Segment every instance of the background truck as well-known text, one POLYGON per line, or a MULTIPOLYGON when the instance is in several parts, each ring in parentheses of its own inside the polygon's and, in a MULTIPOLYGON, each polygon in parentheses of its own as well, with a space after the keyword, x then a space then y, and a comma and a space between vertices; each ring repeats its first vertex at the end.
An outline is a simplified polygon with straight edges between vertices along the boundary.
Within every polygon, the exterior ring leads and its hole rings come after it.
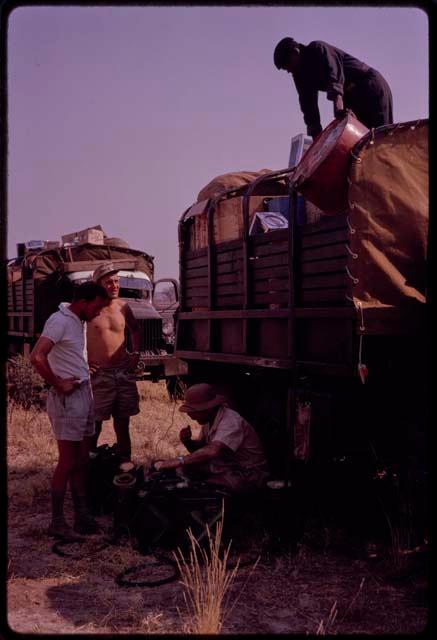
MULTIPOLYGON (((178 304, 178 283, 173 279, 154 281, 154 264, 153 257, 142 251, 130 248, 126 242, 117 238, 108 238, 98 225, 75 233, 64 235, 61 242, 53 241, 34 241, 18 245, 18 257, 8 262, 8 348, 10 355, 18 353, 28 354, 38 338, 49 315, 56 311, 60 302, 71 300, 74 285, 91 279, 94 269, 104 261, 111 260, 120 271, 120 297, 128 302, 141 327, 141 356, 138 373, 141 377, 151 376, 155 378, 172 376, 185 371, 184 365, 173 356, 174 344, 174 314, 178 304)), ((131 348, 129 331, 126 331, 127 347, 131 348)))
POLYGON ((350 152, 347 180, 346 208, 335 215, 321 215, 316 222, 308 222, 293 181, 294 169, 248 175, 222 176, 202 191, 197 202, 182 214, 179 224, 180 271, 180 303, 177 319, 176 355, 188 362, 190 381, 209 381, 228 393, 229 401, 254 425, 264 442, 273 477, 282 478, 285 484, 303 474, 313 481, 319 502, 330 501, 329 491, 348 491, 342 468, 356 474, 360 468, 373 478, 397 478, 413 474, 416 494, 425 500, 428 351, 427 280, 428 206, 428 122, 424 120, 377 128, 365 135, 350 152), (279 213, 288 222, 269 224, 268 216, 279 213))

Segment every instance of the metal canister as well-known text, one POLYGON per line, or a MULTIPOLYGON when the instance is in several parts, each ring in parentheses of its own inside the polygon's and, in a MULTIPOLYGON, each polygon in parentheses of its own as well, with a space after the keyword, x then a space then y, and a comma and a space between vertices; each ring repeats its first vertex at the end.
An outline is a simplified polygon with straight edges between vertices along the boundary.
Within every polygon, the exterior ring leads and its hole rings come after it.
POLYGON ((346 212, 347 206, 348 177, 352 150, 359 140, 369 131, 349 110, 342 120, 335 119, 323 130, 308 149, 297 166, 292 178, 293 184, 297 190, 301 193, 312 203, 318 207, 325 213, 331 215, 338 215, 346 212))

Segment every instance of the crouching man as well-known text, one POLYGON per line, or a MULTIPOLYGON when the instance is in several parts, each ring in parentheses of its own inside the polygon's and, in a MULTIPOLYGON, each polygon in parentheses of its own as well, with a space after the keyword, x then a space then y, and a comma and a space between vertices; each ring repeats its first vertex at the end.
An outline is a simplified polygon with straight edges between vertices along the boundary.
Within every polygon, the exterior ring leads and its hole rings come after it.
POLYGON ((46 322, 41 335, 31 353, 30 359, 34 367, 50 386, 47 402, 47 411, 57 443, 59 454, 51 485, 52 509, 52 520, 48 531, 49 535, 62 538, 72 538, 76 537, 64 518, 64 500, 68 482, 71 489, 75 514, 74 531, 80 534, 93 534, 99 531, 98 525, 88 512, 86 490, 86 476, 90 442, 94 432, 94 411, 89 369, 86 356, 86 342, 85 323, 98 316, 100 312, 108 303, 108 295, 105 289, 96 283, 87 282, 76 287, 72 303, 61 303, 59 310, 51 315, 46 322))
POLYGON ((236 412, 227 406, 224 396, 217 395, 211 386, 203 383, 194 385, 186 391, 184 401, 179 410, 203 426, 200 440, 193 440, 190 426, 181 430, 180 439, 190 453, 173 459, 155 461, 154 466, 156 470, 181 468, 186 476, 224 487, 233 492, 245 492, 261 487, 269 475, 264 452, 260 441, 253 427, 236 412))

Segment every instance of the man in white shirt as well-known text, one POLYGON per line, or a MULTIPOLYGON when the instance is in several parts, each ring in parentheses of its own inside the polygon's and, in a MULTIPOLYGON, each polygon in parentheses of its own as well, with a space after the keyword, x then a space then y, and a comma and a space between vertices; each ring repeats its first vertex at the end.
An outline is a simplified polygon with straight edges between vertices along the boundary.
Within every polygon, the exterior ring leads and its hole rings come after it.
POLYGON ((64 538, 74 537, 74 533, 66 522, 64 515, 64 500, 68 481, 70 485, 75 513, 74 531, 84 535, 98 532, 99 527, 88 511, 86 491, 86 466, 89 460, 89 447, 94 431, 93 401, 87 357, 85 323, 95 318, 108 303, 108 295, 105 289, 96 283, 87 282, 76 287, 72 303, 61 303, 59 310, 50 316, 44 326, 43 331, 31 353, 30 359, 34 367, 50 386, 47 402, 47 411, 57 442, 59 454, 58 462, 53 475, 51 487, 52 507, 52 520, 48 531, 49 535, 64 538))
POLYGON ((202 426, 202 435, 197 441, 193 439, 189 425, 180 431, 180 439, 190 453, 175 459, 155 461, 154 466, 156 470, 181 468, 189 475, 193 471, 198 473, 206 482, 225 487, 234 492, 243 492, 262 487, 269 474, 266 459, 260 440, 252 426, 241 416, 227 406, 225 397, 216 394, 212 386, 203 383, 194 385, 186 391, 184 402, 179 410, 186 413, 202 426))

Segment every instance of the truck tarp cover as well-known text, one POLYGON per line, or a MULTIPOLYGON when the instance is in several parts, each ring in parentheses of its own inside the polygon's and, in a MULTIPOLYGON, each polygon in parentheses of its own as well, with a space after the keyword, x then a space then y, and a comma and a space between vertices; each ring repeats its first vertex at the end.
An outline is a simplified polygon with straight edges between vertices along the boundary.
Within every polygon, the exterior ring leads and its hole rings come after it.
POLYGON ((355 278, 353 290, 355 303, 360 302, 363 308, 390 306, 401 307, 410 304, 420 304, 426 302, 426 265, 429 211, 428 196, 428 120, 417 123, 407 123, 378 132, 368 134, 364 140, 358 144, 354 153, 358 157, 352 163, 350 174, 349 201, 350 205, 349 218, 351 227, 350 247, 354 255, 348 260, 351 277, 355 278))
POLYGON ((257 171, 243 171, 224 174, 216 177, 207 184, 198 194, 197 202, 218 196, 228 190, 232 189, 236 189, 252 182, 257 178, 262 175, 270 173, 271 169, 264 169, 257 171))
POLYGON ((30 257, 34 273, 35 278, 45 278, 62 269, 61 265, 66 262, 75 262, 103 260, 110 260, 114 261, 132 258, 136 260, 136 268, 153 278, 153 258, 142 252, 128 248, 98 245, 85 244, 71 247, 71 259, 66 248, 57 249, 46 251, 30 257))

